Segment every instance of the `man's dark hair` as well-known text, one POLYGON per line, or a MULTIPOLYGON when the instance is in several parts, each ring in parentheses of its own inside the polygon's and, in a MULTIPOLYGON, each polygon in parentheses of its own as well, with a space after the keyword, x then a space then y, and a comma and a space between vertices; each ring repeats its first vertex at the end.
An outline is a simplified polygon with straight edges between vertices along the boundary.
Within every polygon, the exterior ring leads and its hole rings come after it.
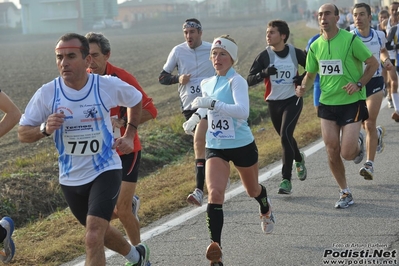
POLYGON ((334 14, 335 16, 339 16, 339 11, 338 7, 334 4, 334 14))
POLYGON ((85 36, 75 33, 68 33, 61 36, 56 43, 56 45, 61 41, 65 42, 68 41, 75 39, 77 39, 81 42, 81 46, 80 49, 83 59, 87 57, 89 54, 89 43, 85 36))
POLYGON ((353 8, 353 9, 358 8, 365 8, 367 13, 367 15, 371 15, 371 8, 368 4, 364 3, 356 3, 353 8))
POLYGON ((97 44, 100 48, 103 55, 106 55, 111 51, 110 44, 109 40, 101 33, 90 32, 85 35, 89 43, 93 43, 97 44))
POLYGON ((286 36, 285 40, 284 38, 284 43, 286 43, 289 37, 290 33, 289 27, 286 21, 280 20, 273 20, 268 23, 268 27, 276 27, 278 30, 280 34, 285 34, 286 36))

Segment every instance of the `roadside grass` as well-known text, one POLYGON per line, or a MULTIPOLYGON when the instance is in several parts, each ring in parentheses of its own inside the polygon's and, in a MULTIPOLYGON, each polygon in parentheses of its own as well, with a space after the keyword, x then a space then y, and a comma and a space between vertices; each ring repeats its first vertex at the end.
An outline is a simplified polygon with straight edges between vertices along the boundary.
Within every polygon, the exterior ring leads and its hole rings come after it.
MULTIPOLYGON (((54 181, 57 171, 55 150, 50 142, 43 142, 41 151, 32 156, 13 158, 8 165, 0 174, 0 180, 9 182, 14 179, 25 180, 19 189, 27 189, 26 186, 31 186, 30 193, 42 193, 49 196, 43 190, 52 189, 54 198, 43 198, 43 202, 55 200, 62 203, 55 210, 50 209, 39 218, 29 214, 22 227, 17 228, 14 234, 14 239, 17 249, 16 255, 10 265, 59 265, 84 254, 84 228, 76 220, 70 212, 62 198, 58 183, 58 179, 54 181)), ((185 197, 194 189, 194 157, 192 147, 192 137, 184 134, 181 128, 184 119, 180 113, 162 119, 149 122, 140 128, 140 135, 143 147, 142 167, 149 170, 140 178, 136 193, 140 196, 141 202, 139 214, 141 226, 144 227, 164 216, 186 206, 185 197)), ((259 168, 281 159, 281 143, 278 136, 267 117, 267 107, 263 99, 264 85, 260 84, 249 89, 251 108, 249 121, 259 150, 259 168)), ((295 131, 295 137, 300 148, 316 140, 321 136, 319 120, 316 116, 311 95, 313 91, 309 90, 304 98, 304 107, 295 131)), ((291 31, 295 33, 295 47, 305 47, 308 39, 315 34, 318 30, 309 29, 302 23, 290 24, 291 31)), ((19 206, 0 194, 0 213, 12 215, 14 211, 21 212, 22 209, 29 209, 29 206, 19 206)), ((240 180, 233 166, 231 176, 233 182, 240 180)), ((116 220, 111 223, 116 226, 124 233, 121 223, 116 220)), ((28 192, 21 194, 19 190, 18 197, 27 197, 28 192)), ((249 70, 250 65, 245 67, 245 71, 249 70)), ((32 206, 39 203, 31 202, 32 206)))

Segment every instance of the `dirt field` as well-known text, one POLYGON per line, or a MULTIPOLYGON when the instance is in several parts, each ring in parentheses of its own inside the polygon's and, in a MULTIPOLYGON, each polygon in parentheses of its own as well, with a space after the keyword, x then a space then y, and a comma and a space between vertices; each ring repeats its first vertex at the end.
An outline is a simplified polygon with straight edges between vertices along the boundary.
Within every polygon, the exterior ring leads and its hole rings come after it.
MULTIPOLYGON (((104 31, 111 43, 111 55, 110 62, 125 69, 134 75, 148 95, 153 98, 154 102, 158 109, 158 120, 165 119, 171 115, 180 113, 180 107, 177 92, 177 86, 164 86, 158 83, 158 76, 161 71, 170 50, 176 45, 184 41, 181 29, 181 22, 168 25, 154 26, 132 30, 104 31)), ((11 132, 0 139, 0 172, 8 167, 17 163, 15 158, 22 157, 32 157, 36 151, 45 147, 49 154, 49 159, 47 163, 37 165, 35 169, 30 169, 15 173, 12 178, 5 178, 1 180, 0 193, 0 217, 7 213, 7 204, 19 204, 18 213, 13 216, 17 221, 17 225, 22 225, 29 220, 41 215, 45 216, 54 210, 62 200, 62 195, 47 197, 54 190, 49 189, 57 184, 57 168, 53 153, 54 149, 50 139, 45 139, 33 144, 22 144, 17 141, 16 127, 11 132), (48 199, 58 200, 57 204, 48 199)), ((44 84, 54 79, 58 74, 55 62, 54 50, 55 44, 60 35, 46 36, 0 36, 0 78, 1 82, 0 89, 6 92, 22 111, 36 90, 44 84)), ((203 40, 212 42, 213 38, 224 34, 228 34, 235 39, 239 47, 238 51, 239 61, 237 71, 245 77, 255 57, 265 46, 265 29, 266 22, 253 20, 244 21, 209 23, 203 22, 203 40)))

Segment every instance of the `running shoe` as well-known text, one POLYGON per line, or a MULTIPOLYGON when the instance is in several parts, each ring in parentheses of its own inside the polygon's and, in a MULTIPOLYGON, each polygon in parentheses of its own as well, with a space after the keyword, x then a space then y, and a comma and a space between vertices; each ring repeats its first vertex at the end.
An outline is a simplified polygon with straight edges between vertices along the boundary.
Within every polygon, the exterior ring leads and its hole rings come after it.
POLYGON ((358 141, 360 146, 360 150, 359 153, 355 159, 353 160, 355 164, 359 164, 363 159, 364 155, 364 136, 362 132, 359 132, 359 139, 358 141))
POLYGON ((335 207, 336 208, 347 208, 354 203, 353 198, 351 193, 343 193, 341 190, 340 193, 340 199, 336 202, 335 207))
POLYGON ((388 108, 394 108, 393 102, 391 98, 390 100, 389 97, 387 100, 388 104, 388 108))
POLYGON ((136 246, 135 247, 138 252, 139 252, 140 256, 140 258, 139 262, 133 264, 133 263, 128 262, 124 265, 127 266, 151 266, 151 264, 149 261, 150 251, 147 245, 143 243, 141 243, 136 246))
POLYGON ((140 200, 138 196, 136 195, 134 195, 132 199, 132 212, 133 214, 137 219, 139 221, 138 211, 140 206, 140 200))
POLYGON ((364 177, 365 180, 373 180, 373 167, 371 163, 370 162, 366 162, 363 167, 359 170, 359 174, 364 177))
POLYGON ((11 261, 14 256, 15 252, 15 245, 12 239, 12 235, 14 230, 14 224, 13 220, 9 217, 3 217, 0 221, 0 225, 5 229, 7 233, 5 238, 1 244, 0 242, 0 249, 1 247, 0 254, 0 259, 3 263, 7 263, 11 261))
POLYGON ((281 183, 280 184, 278 192, 278 194, 290 194, 292 191, 292 186, 291 181, 287 179, 283 179, 281 183))
POLYGON ((195 205, 198 206, 202 206, 203 200, 203 191, 199 190, 201 189, 196 188, 193 192, 194 193, 189 194, 186 200, 189 204, 195 205))
POLYGON ((295 162, 296 171, 297 177, 300 179, 298 180, 304 181, 306 179, 307 175, 307 170, 305 164, 305 156, 303 152, 301 152, 302 161, 300 162, 295 162))
POLYGON ((376 151, 378 154, 382 153, 384 149, 385 145, 383 141, 383 138, 385 134, 385 128, 381 126, 377 126, 378 139, 378 143, 376 151))
POLYGON ((395 111, 391 116, 392 119, 396 121, 394 122, 399 122, 399 114, 395 111))
POLYGON ((212 242, 207 248, 206 254, 206 258, 210 261, 210 265, 213 266, 223 266, 222 259, 222 252, 221 248, 217 242, 212 242))
POLYGON ((272 208, 270 199, 269 198, 267 199, 269 206, 269 211, 265 214, 261 214, 260 212, 261 225, 262 231, 267 234, 273 233, 272 232, 274 228, 275 220, 275 219, 274 215, 272 211, 272 208))

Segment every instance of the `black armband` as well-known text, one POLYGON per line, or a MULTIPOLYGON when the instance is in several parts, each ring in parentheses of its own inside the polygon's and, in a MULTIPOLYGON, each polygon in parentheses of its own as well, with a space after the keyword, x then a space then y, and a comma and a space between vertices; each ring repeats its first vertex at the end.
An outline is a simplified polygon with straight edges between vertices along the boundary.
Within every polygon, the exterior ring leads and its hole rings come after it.
POLYGON ((164 85, 170 85, 174 84, 179 83, 179 76, 177 75, 173 75, 163 70, 160 74, 159 78, 158 78, 160 83, 164 85))
POLYGON ((173 75, 174 80, 173 84, 179 83, 179 75, 175 75, 174 77, 173 75))
POLYGON ((391 42, 387 42, 385 45, 386 49, 390 51, 393 50, 395 45, 394 46, 391 42))

